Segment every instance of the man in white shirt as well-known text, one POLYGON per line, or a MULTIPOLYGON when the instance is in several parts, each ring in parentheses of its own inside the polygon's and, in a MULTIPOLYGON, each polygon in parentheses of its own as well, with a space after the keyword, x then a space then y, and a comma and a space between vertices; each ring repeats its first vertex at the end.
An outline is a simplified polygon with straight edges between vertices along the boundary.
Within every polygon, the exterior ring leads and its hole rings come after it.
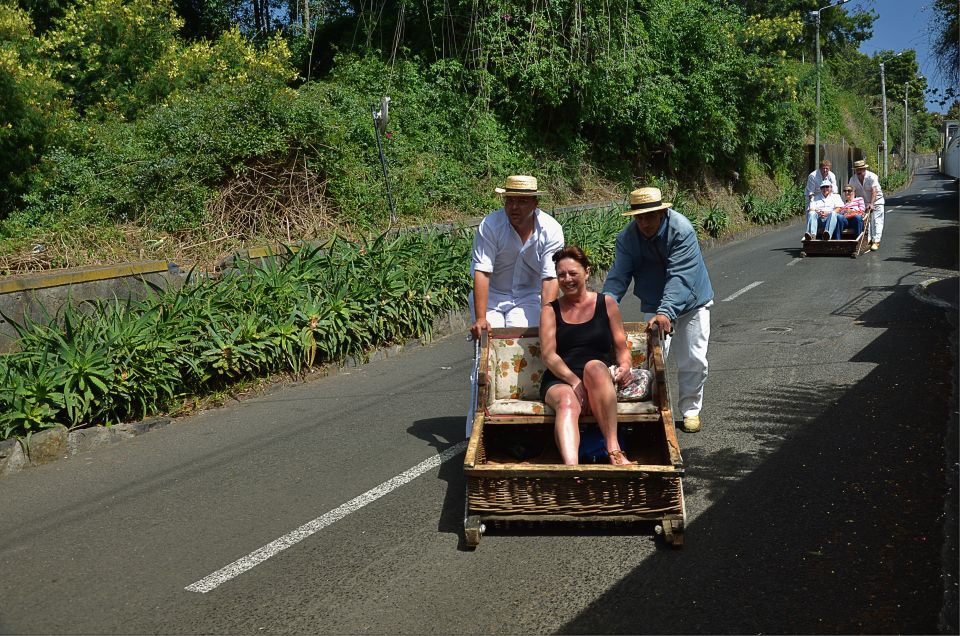
POLYGON ((556 220, 538 208, 539 197, 545 193, 539 191, 536 177, 516 174, 507 178, 504 188, 496 188, 495 192, 504 196, 504 207, 491 213, 480 223, 473 241, 471 272, 474 284, 470 305, 475 320, 470 331, 474 338, 479 338, 481 332, 492 328, 538 326, 541 307, 557 298, 559 289, 552 254, 564 246, 564 238, 561 226, 556 220))
POLYGON ((820 162, 820 167, 809 174, 805 190, 805 196, 808 201, 819 193, 822 181, 829 181, 832 187, 832 192, 836 193, 839 192, 838 184, 836 176, 831 170, 831 163, 829 159, 825 159, 820 162))
POLYGON ((884 206, 885 202, 878 176, 868 170, 869 166, 864 160, 854 161, 854 175, 849 178, 849 185, 853 186, 856 197, 862 197, 866 205, 866 209, 870 214, 868 237, 871 250, 875 251, 879 249, 884 225, 884 206))
POLYGON ((805 241, 817 237, 823 240, 828 240, 832 237, 836 238, 835 234, 839 221, 838 211, 842 208, 844 204, 841 198, 832 191, 832 184, 824 179, 820 186, 820 194, 813 198, 808 206, 806 232, 804 236, 805 241))

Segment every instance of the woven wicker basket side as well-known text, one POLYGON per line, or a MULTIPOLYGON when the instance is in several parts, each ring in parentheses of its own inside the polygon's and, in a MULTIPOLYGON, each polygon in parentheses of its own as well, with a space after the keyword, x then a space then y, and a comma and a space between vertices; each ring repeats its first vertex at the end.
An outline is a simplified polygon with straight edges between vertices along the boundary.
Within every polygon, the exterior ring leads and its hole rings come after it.
POLYGON ((468 499, 470 510, 490 514, 531 514, 542 513, 576 515, 607 515, 646 514, 678 511, 681 505, 680 476, 638 474, 636 478, 571 477, 566 475, 555 477, 512 477, 508 479, 500 477, 468 477, 468 499))

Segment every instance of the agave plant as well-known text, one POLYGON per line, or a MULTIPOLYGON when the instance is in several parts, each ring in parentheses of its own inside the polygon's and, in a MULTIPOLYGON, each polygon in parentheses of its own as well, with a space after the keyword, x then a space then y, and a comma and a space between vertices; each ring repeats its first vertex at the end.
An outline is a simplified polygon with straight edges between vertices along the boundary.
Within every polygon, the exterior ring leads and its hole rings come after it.
MULTIPOLYGON (((472 232, 462 229, 451 232, 427 231, 382 235, 359 243, 336 237, 321 248, 290 250, 278 259, 259 264, 240 262, 234 270, 216 279, 195 277, 192 270, 180 289, 163 289, 151 284, 153 294, 143 301, 113 300, 92 302, 37 321, 16 323, 21 351, 0 356, 0 438, 25 434, 61 423, 71 427, 104 424, 147 416, 169 407, 177 399, 218 389, 236 380, 283 369, 298 372, 306 366, 343 360, 348 355, 364 357, 372 347, 430 335, 433 320, 443 312, 464 306, 471 287, 469 260, 472 232)), ((613 240, 626 221, 613 210, 599 213, 572 215, 563 219, 569 241, 580 243, 603 269, 613 261, 613 240)))

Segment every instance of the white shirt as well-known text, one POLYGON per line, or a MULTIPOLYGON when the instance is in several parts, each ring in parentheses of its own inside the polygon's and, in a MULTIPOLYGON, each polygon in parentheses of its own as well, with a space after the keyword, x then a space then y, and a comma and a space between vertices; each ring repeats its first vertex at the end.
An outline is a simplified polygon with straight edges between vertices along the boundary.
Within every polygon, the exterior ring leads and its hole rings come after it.
POLYGON ((836 176, 832 171, 828 171, 827 177, 823 177, 820 170, 816 169, 808 177, 807 183, 805 191, 805 195, 808 199, 811 194, 817 195, 820 191, 820 186, 823 181, 831 182, 833 194, 838 192, 838 182, 836 176))
POLYGON ((868 170, 865 174, 863 183, 862 184, 856 174, 850 177, 848 184, 854 187, 856 196, 862 197, 867 205, 871 204, 872 192, 875 188, 878 197, 873 203, 879 205, 885 204, 884 197, 880 184, 878 176, 874 173, 868 170))
POLYGON ((808 208, 819 213, 824 212, 832 212, 838 207, 842 207, 844 204, 841 198, 838 194, 831 192, 832 193, 824 197, 822 193, 816 195, 808 208))
POLYGON ((552 259, 553 254, 564 246, 564 237, 562 228, 556 220, 538 208, 534 213, 534 230, 526 242, 521 244, 520 237, 510 223, 505 211, 501 208, 485 217, 480 224, 474 237, 472 253, 471 279, 475 271, 491 273, 487 308, 505 312, 520 304, 539 301, 542 280, 556 278, 555 264, 552 259))

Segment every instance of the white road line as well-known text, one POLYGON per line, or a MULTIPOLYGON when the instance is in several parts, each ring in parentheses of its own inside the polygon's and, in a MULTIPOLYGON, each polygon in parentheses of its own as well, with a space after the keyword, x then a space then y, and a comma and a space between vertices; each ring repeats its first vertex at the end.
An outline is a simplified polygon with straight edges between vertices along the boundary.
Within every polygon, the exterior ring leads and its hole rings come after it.
POLYGON ((462 441, 353 499, 333 510, 307 523, 236 561, 188 586, 184 589, 193 592, 206 593, 265 561, 273 556, 396 489, 461 453, 467 447, 467 441, 462 441))
POLYGON ((789 267, 792 266, 799 262, 803 260, 802 258, 795 258, 785 266, 789 267))
POLYGON ((750 290, 764 283, 761 281, 757 281, 750 284, 736 292, 730 296, 722 300, 721 302, 727 302, 731 301, 750 290))

